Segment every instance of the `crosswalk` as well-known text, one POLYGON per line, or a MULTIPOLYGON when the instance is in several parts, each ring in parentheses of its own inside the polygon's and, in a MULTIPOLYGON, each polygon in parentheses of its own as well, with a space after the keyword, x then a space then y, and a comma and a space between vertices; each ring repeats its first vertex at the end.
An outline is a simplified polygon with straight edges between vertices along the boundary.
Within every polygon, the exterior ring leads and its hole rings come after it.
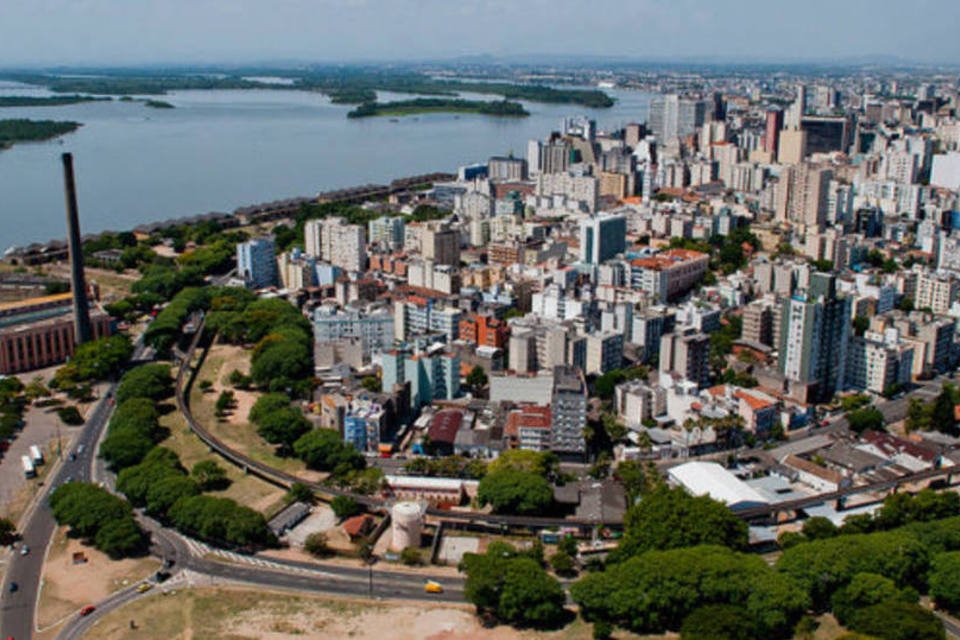
POLYGON ((259 557, 241 554, 227 550, 217 548, 191 538, 184 536, 182 538, 192 555, 201 558, 209 556, 214 556, 230 562, 266 569, 288 573, 318 577, 335 578, 335 574, 316 569, 286 564, 259 557))

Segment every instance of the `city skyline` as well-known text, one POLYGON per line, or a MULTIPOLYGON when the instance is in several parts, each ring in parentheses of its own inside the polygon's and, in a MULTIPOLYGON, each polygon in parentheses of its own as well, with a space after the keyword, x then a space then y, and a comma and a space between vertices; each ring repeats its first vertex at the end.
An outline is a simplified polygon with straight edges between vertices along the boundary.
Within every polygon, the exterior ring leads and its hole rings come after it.
POLYGON ((469 0, 453 5, 432 0, 415 4, 407 2, 387 3, 364 0, 286 1, 282 3, 171 0, 167 2, 131 5, 113 0, 27 2, 14 0, 0 6, 0 57, 6 66, 136 64, 243 64, 269 62, 400 62, 492 56, 498 59, 531 58, 607 58, 633 61, 796 62, 876 62, 951 63, 960 53, 960 44, 951 32, 960 19, 960 5, 940 0, 889 6, 878 12, 876 4, 859 0, 839 4, 818 0, 806 3, 802 11, 752 0, 718 6, 698 0, 622 2, 609 1, 602 11, 585 11, 577 2, 535 0, 519 5, 501 0, 469 0))

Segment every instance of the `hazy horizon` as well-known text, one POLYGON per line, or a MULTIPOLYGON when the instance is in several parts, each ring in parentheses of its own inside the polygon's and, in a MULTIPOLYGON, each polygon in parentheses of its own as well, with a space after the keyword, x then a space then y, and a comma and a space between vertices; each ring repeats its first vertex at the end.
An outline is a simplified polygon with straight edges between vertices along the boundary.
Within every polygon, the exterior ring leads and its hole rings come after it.
POLYGON ((882 60, 910 63, 955 65, 960 56, 960 40, 954 34, 960 19, 960 2, 944 0, 921 0, 911 3, 811 0, 802 4, 771 3, 767 0, 733 0, 723 3, 700 0, 607 0, 592 6, 570 0, 462 0, 454 4, 440 0, 272 0, 165 0, 158 2, 115 0, 4 0, 0 5, 0 60, 4 67, 289 64, 421 62, 490 57, 494 59, 606 58, 640 62, 801 63, 821 64, 882 60))

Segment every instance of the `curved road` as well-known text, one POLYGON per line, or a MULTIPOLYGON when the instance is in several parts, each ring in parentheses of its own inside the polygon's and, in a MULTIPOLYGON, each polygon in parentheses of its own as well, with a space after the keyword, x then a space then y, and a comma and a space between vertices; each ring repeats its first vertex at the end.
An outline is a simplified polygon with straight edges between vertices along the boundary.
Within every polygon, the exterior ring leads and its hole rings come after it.
MULTIPOLYGON (((45 552, 56 526, 52 513, 47 502, 48 494, 56 487, 70 479, 80 481, 91 481, 93 477, 97 445, 112 409, 111 401, 117 385, 113 382, 104 394, 80 432, 73 450, 76 455, 76 460, 65 459, 57 472, 48 478, 45 486, 37 497, 34 508, 21 532, 22 543, 29 545, 32 551, 24 557, 16 550, 12 556, 2 586, 0 613, 0 637, 20 640, 32 637, 36 603, 39 595, 40 579, 45 552), (16 592, 10 592, 10 584, 15 582, 19 586, 16 592)), ((134 354, 134 361, 142 359, 148 350, 138 341, 134 354)))

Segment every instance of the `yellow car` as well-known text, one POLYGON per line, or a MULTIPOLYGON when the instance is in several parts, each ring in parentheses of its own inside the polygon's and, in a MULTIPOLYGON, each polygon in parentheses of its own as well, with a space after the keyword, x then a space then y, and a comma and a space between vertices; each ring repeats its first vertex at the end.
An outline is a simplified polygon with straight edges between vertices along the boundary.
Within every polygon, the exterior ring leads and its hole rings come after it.
POLYGON ((137 588, 137 592, 139 593, 143 593, 152 589, 152 585, 149 583, 141 583, 137 588))
POLYGON ((438 583, 434 581, 427 581, 424 588, 426 593, 430 593, 435 594, 443 593, 443 587, 438 583))

